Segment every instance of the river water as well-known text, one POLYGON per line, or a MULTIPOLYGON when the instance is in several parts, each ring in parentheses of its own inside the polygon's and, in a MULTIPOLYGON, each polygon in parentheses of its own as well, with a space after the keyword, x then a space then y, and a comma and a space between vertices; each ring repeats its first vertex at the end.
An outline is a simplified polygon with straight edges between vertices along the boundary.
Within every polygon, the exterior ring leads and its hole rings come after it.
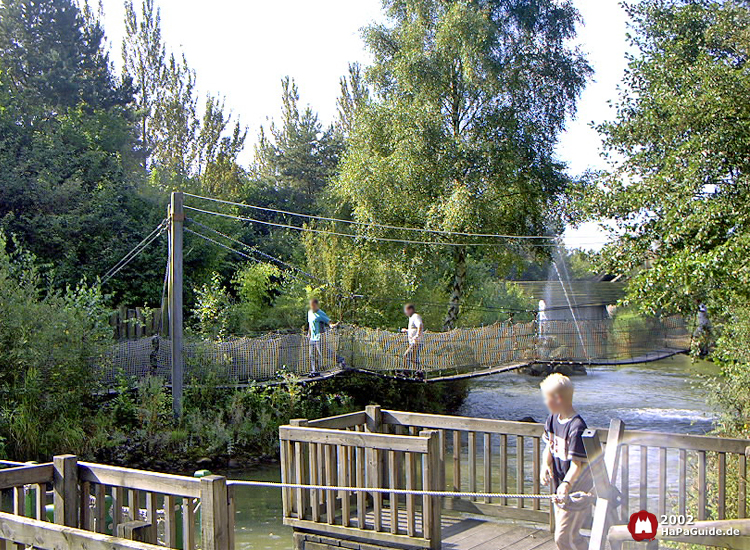
MULTIPOLYGON (((693 362, 685 356, 676 357, 652 363, 617 367, 595 367, 590 370, 589 375, 575 378, 577 409, 591 426, 606 427, 611 418, 617 417, 623 420, 627 428, 680 433, 702 434, 712 430, 714 415, 705 402, 705 392, 699 387, 698 375, 715 374, 714 366, 705 362, 693 362)), ((518 420, 529 416, 541 422, 546 416, 539 394, 539 378, 517 374, 503 374, 474 380, 467 399, 458 414, 469 416, 510 420, 518 420)), ((291 529, 284 527, 282 521, 280 493, 277 489, 241 488, 237 488, 237 548, 241 550, 285 550, 293 548, 291 529)), ((230 477, 237 479, 280 480, 278 467, 264 467, 238 473, 233 471, 230 477)))

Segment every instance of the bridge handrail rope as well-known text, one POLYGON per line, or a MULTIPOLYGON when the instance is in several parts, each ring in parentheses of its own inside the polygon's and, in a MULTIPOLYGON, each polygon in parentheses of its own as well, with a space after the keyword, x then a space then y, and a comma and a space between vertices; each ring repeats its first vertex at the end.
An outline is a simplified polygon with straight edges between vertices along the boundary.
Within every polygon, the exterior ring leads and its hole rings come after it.
MULTIPOLYGON (((195 235, 207 241, 225 249, 247 259, 260 264, 264 263, 263 261, 235 249, 229 246, 219 242, 212 238, 202 234, 187 227, 184 227, 184 231, 195 235)), ((293 278, 302 282, 306 282, 301 279, 293 274, 288 275, 293 278)))
POLYGON ((308 272, 300 268, 273 256, 260 250, 256 247, 243 242, 198 221, 187 217, 187 221, 209 231, 245 248, 263 257, 304 275, 314 281, 338 290, 343 295, 354 297, 355 295, 337 289, 335 285, 308 272))
POLYGON ((336 222, 366 227, 399 230, 441 235, 451 235, 468 237, 491 238, 513 239, 524 240, 555 240, 556 236, 526 235, 490 234, 451 231, 422 228, 398 226, 373 222, 361 222, 354 220, 350 220, 306 214, 283 210, 264 207, 192 194, 184 192, 184 195, 190 197, 219 203, 262 211, 316 220, 336 222))

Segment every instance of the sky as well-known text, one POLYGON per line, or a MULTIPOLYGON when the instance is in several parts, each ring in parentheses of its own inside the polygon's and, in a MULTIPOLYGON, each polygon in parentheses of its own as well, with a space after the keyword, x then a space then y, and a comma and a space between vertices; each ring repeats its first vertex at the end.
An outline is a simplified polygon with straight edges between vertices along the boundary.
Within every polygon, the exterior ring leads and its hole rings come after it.
MULTIPOLYGON (((226 105, 250 129, 250 139, 254 140, 260 126, 280 112, 280 80, 288 74, 298 83, 302 103, 311 105, 325 124, 335 117, 340 77, 346 73, 349 63, 355 61, 367 64, 369 56, 362 46, 361 29, 372 22, 382 21, 381 0, 211 0, 155 0, 161 9, 163 36, 169 48, 178 53, 184 52, 190 66, 197 72, 199 90, 226 97, 226 105)), ((617 89, 625 68, 626 34, 626 16, 618 0, 573 0, 583 19, 576 41, 596 72, 580 99, 577 117, 569 121, 558 148, 559 157, 567 163, 571 174, 578 175, 588 169, 606 167, 600 156, 601 142, 597 132, 589 125, 611 119, 614 113, 608 102, 617 98, 617 89)), ((123 0, 103 0, 105 30, 111 43, 113 62, 120 67, 123 30, 123 0)), ((563 237, 568 247, 599 249, 606 239, 605 234, 593 223, 577 228, 569 228, 563 237)), ((253 148, 251 143, 246 154, 250 156, 253 148)))

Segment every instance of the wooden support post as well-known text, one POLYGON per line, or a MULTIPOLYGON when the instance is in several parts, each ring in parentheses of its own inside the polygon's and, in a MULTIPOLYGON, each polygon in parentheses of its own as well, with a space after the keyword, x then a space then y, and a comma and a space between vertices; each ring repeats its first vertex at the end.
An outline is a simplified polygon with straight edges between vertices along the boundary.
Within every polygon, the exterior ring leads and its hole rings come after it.
MULTIPOLYGON (((596 430, 586 430, 583 435, 583 440, 587 455, 597 497, 589 546, 589 550, 604 550, 606 544, 609 527, 617 522, 616 512, 618 493, 614 485, 616 480, 617 470, 619 463, 619 450, 625 425, 619 420, 614 418, 611 422, 607 440, 607 445, 603 458, 601 444, 596 430)), ((618 550, 619 544, 615 542, 612 546, 613 550, 618 550)))
MULTIPOLYGON (((382 473, 379 454, 375 449, 365 448, 366 474, 366 478, 365 482, 368 487, 379 487, 378 482, 380 484, 382 473)), ((380 405, 368 405, 365 410, 366 414, 365 427, 365 432, 376 433, 381 432, 382 426, 382 413, 380 405)), ((382 501, 382 496, 374 493, 371 496, 375 505, 382 501)))
POLYGON ((229 505, 226 478, 222 476, 211 475, 201 478, 201 520, 202 550, 230 550, 230 536, 228 532, 228 515, 229 505))
POLYGON ((173 412, 176 417, 180 416, 182 412, 183 378, 183 228, 185 217, 183 206, 183 194, 179 192, 172 192, 169 213, 169 252, 168 293, 169 315, 169 331, 171 339, 171 372, 173 407, 173 412))
POLYGON ((380 432, 382 427, 382 413, 380 405, 368 405, 366 408, 366 431, 376 433, 380 432))
POLYGON ((79 516, 78 479, 78 472, 77 457, 73 455, 62 455, 53 457, 54 479, 53 477, 54 497, 54 517, 55 523, 70 527, 77 527, 79 516))
MULTIPOLYGON (((428 451, 423 457, 422 471, 423 479, 423 490, 430 491, 439 491, 440 475, 439 470, 441 466, 440 455, 440 441, 438 432, 434 430, 423 430, 418 435, 429 438, 428 445, 428 451)), ((433 496, 423 496, 423 536, 430 541, 430 550, 438 550, 442 547, 441 534, 442 498, 433 496)))
MULTIPOLYGON (((305 459, 308 454, 306 444, 297 441, 293 443, 294 463, 292 467, 296 474, 295 483, 300 484, 308 484, 307 462, 305 459)), ((307 498, 308 490, 301 488, 297 488, 295 492, 296 496, 294 500, 296 504, 297 519, 306 519, 308 505, 307 498)), ((290 425, 297 427, 305 427, 309 424, 307 419, 290 419, 290 425)))

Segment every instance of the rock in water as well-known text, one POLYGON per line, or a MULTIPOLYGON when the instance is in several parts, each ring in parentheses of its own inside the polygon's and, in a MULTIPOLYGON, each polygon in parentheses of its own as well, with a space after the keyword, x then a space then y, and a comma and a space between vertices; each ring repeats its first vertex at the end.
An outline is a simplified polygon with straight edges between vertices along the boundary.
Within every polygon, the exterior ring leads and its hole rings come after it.
POLYGON ((195 464, 198 469, 207 469, 211 467, 213 463, 212 459, 207 457, 203 457, 203 458, 198 459, 195 464))

